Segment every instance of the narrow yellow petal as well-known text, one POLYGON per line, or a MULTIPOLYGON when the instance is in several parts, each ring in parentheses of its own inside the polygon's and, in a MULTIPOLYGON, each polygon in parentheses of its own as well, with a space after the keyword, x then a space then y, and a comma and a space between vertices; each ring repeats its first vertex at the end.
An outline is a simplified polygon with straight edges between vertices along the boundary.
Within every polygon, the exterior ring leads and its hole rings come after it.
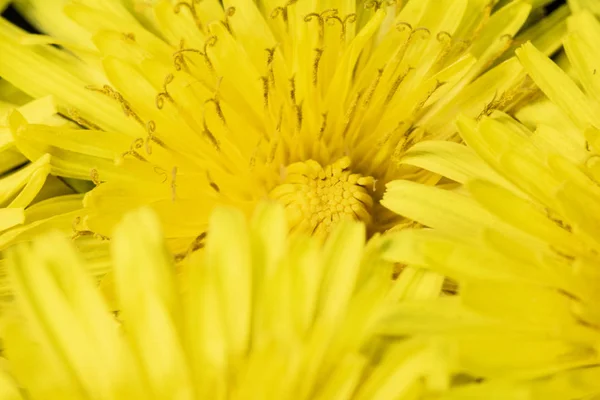
POLYGON ((188 399, 191 394, 191 385, 179 330, 183 328, 180 298, 175 285, 175 273, 172 262, 164 245, 157 218, 147 209, 142 209, 127 216, 115 231, 112 247, 114 256, 114 275, 118 304, 126 322, 128 335, 133 342, 149 386, 157 397, 167 397, 172 396, 188 399))
POLYGON ((590 101, 571 79, 555 64, 538 50, 530 44, 526 44, 517 50, 517 55, 524 67, 535 82, 550 99, 567 113, 580 128, 586 128, 588 124, 600 126, 600 121, 597 119, 600 114, 600 107, 597 103, 590 101))
POLYGON ((501 177, 493 170, 472 150, 466 146, 451 142, 433 141, 425 141, 417 144, 407 151, 401 159, 401 162, 429 170, 461 183, 465 183, 469 179, 477 177, 484 178, 493 181, 505 182, 504 178, 501 177))
POLYGON ((4 208, 0 210, 0 232, 7 229, 20 224, 24 223, 25 219, 24 208, 4 208))
POLYGON ((472 199, 466 196, 456 193, 407 181, 394 181, 387 184, 385 193, 381 204, 387 208, 399 214, 419 222, 426 226, 438 229, 442 231, 459 233, 463 235, 472 235, 487 225, 501 224, 501 222, 480 206, 472 199))
POLYGON ((513 1, 503 7, 497 12, 492 14, 489 20, 482 29, 480 34, 475 40, 470 51, 478 60, 477 66, 474 70, 482 70, 503 53, 510 44, 510 38, 514 37, 518 31, 527 19, 531 10, 531 5, 524 1, 513 1))
POLYGON ((582 85, 588 94, 594 96, 595 100, 600 98, 600 76, 595 72, 600 66, 600 51, 594 46, 584 41, 584 38, 577 31, 568 35, 564 42, 565 49, 571 63, 579 78, 582 85))
POLYGON ((28 188, 21 199, 15 201, 15 207, 19 207, 19 203, 28 203, 20 206, 22 207, 28 204, 35 196, 40 189, 49 171, 49 166, 51 157, 46 153, 34 162, 7 176, 0 179, 0 205, 7 203, 10 200, 14 200, 13 197, 19 193, 23 187, 28 186, 28 188))
POLYGON ((344 221, 336 226, 340 227, 332 231, 324 250, 325 263, 327 269, 324 273, 324 278, 319 298, 320 316, 324 321, 335 324, 347 305, 352 293, 359 270, 362 246, 365 240, 365 234, 364 227, 354 222, 344 221))
MULTIPOLYGON (((530 41, 538 49, 547 56, 550 56, 560 49, 564 37, 567 31, 567 19, 570 15, 570 11, 568 5, 562 5, 540 21, 532 26, 516 37, 515 43, 522 43, 530 41)), ((507 53, 512 55, 512 50, 507 53)))
POLYGON ((502 220, 559 248, 567 248, 569 251, 580 252, 584 251, 582 245, 575 237, 552 221, 531 203, 513 194, 507 190, 481 180, 467 182, 467 188, 477 202, 494 214, 502 218, 502 220))
POLYGON ((79 386, 81 393, 101 393, 108 396, 114 390, 113 383, 105 373, 99 373, 98 364, 114 372, 120 365, 115 353, 108 350, 115 347, 117 336, 116 327, 89 278, 85 273, 79 261, 65 239, 57 235, 37 244, 31 249, 22 248, 11 253, 8 268, 21 309, 28 318, 38 324, 36 328, 42 345, 47 351, 51 351, 56 363, 53 367, 63 369, 64 373, 70 375, 71 383, 74 387, 79 386), (51 315, 60 315, 60 318, 52 318, 51 315))
POLYGON ((241 212, 233 209, 218 209, 212 214, 209 226, 209 233, 206 246, 207 267, 217 271, 219 278, 220 301, 223 312, 227 316, 225 323, 227 331, 228 345, 232 354, 241 356, 247 349, 249 345, 251 323, 252 289, 253 285, 251 264, 252 260, 251 247, 247 233, 248 228, 241 212), (235 253, 231 251, 232 247, 236 249, 235 253))
POLYGON ((7 207, 11 208, 14 207, 26 207, 36 198, 42 189, 50 172, 50 166, 48 165, 43 168, 39 168, 32 173, 23 189, 10 203, 7 207))

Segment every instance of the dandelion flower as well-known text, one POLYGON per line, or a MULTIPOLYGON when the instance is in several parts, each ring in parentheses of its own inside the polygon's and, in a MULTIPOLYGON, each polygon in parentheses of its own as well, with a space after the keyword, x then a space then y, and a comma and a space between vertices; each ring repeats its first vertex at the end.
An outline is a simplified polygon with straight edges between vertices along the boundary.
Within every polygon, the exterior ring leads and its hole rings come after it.
POLYGON ((488 399, 491 393, 503 393, 496 398, 566 399, 600 397, 600 300, 599 296, 600 246, 600 176, 599 172, 600 94, 596 72, 600 67, 600 55, 596 45, 600 39, 600 24, 592 14, 584 11, 569 18, 569 34, 565 40, 565 49, 581 87, 529 43, 516 52, 529 74, 549 98, 527 110, 521 115, 528 124, 535 120, 540 121, 535 132, 505 114, 497 112, 478 121, 465 117, 458 120, 460 134, 468 146, 437 142, 423 143, 414 150, 411 162, 427 167, 465 185, 455 191, 445 191, 404 181, 391 182, 382 204, 433 229, 401 232, 388 258, 444 272, 459 282, 459 297, 423 305, 413 305, 397 314, 388 330, 404 334, 417 331, 441 334, 458 346, 462 371, 476 378, 488 378, 486 385, 468 385, 456 394, 488 399))
POLYGON ((301 235, 288 236, 283 206, 259 206, 249 224, 239 210, 218 207, 211 215, 205 252, 196 252, 184 262, 190 262, 190 276, 182 283, 173 275, 172 259, 162 239, 156 217, 147 208, 126 216, 116 229, 111 244, 115 270, 115 287, 122 308, 116 319, 107 308, 70 243, 60 234, 51 234, 31 244, 22 244, 9 251, 8 271, 15 294, 15 303, 3 313, 2 326, 5 357, 0 377, 2 394, 12 398, 127 399, 250 399, 412 399, 428 390, 442 390, 448 384, 443 355, 431 340, 410 340, 394 343, 377 338, 372 331, 379 317, 403 296, 399 282, 388 279, 392 264, 381 260, 381 246, 386 243, 380 236, 365 246, 365 226, 348 220, 336 226, 324 245, 319 239, 301 235))
MULTIPOLYGON (((538 41, 547 54, 557 49, 567 11, 565 6, 537 26, 528 18, 532 5, 520 0, 496 7, 486 0, 460 0, 391 2, 375 0, 366 2, 254 1, 135 1, 128 5, 115 1, 22 0, 17 4, 28 19, 50 36, 26 35, 5 21, 0 21, 0 74, 33 97, 55 96, 58 112, 80 125, 76 128, 53 127, 32 123, 15 111, 9 119, 17 147, 32 161, 50 153, 51 174, 94 181, 98 186, 87 194, 74 230, 109 237, 115 223, 130 209, 146 204, 159 214, 171 250, 183 257, 196 247, 206 228, 209 212, 218 204, 234 205, 250 212, 259 200, 270 197, 285 205, 291 229, 325 236, 338 221, 349 218, 366 222, 371 233, 390 229, 402 220, 379 205, 386 181, 402 178, 433 184, 438 176, 397 162, 408 147, 424 138, 450 140, 456 135, 450 122, 459 111, 472 116, 494 109, 509 109, 531 94, 532 88, 515 58, 501 58, 523 25, 529 25, 523 36, 538 41)), ((4 247, 16 240, 11 236, 0 240, 4 247)))

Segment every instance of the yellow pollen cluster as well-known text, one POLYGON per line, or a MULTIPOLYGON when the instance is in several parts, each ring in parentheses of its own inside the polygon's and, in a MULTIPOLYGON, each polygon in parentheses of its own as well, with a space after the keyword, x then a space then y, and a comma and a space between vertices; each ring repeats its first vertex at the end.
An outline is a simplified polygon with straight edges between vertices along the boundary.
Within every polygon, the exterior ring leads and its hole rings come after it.
POLYGON ((287 167, 284 182, 271 191, 270 196, 285 205, 290 225, 293 229, 310 233, 314 235, 327 234, 335 223, 343 219, 359 220, 369 224, 372 218, 371 211, 373 204, 371 193, 375 181, 373 177, 352 173, 349 169, 351 162, 348 157, 344 157, 323 168, 318 162, 311 160, 292 164, 287 167))

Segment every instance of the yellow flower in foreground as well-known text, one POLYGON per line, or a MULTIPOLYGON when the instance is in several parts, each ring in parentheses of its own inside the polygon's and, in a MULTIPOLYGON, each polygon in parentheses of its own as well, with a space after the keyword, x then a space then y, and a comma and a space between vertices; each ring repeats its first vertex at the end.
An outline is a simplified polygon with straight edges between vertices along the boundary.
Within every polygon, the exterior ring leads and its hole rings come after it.
POLYGON ((472 398, 565 399, 599 398, 600 394, 600 93, 596 71, 600 69, 600 22, 586 12, 571 17, 565 49, 583 90, 560 69, 531 45, 526 45, 516 53, 531 76, 549 98, 524 113, 523 119, 554 121, 551 125, 540 123, 534 132, 505 114, 499 113, 476 121, 460 117, 458 124, 461 136, 469 147, 447 143, 431 142, 414 149, 413 161, 466 185, 462 189, 452 192, 401 181, 390 183, 383 203, 391 209, 435 229, 399 232, 397 240, 403 247, 395 247, 387 254, 390 259, 426 267, 447 274, 460 283, 459 297, 426 304, 415 304, 402 309, 388 327, 389 332, 404 334, 417 331, 446 335, 447 340, 457 345, 462 370, 475 378, 488 378, 489 383, 468 385, 454 395, 472 398))
MULTIPOLYGON (((3 315, 2 332, 4 351, 0 389, 1 398, 50 399, 382 399, 412 399, 428 390, 442 390, 448 384, 443 356, 435 342, 424 340, 388 342, 372 334, 376 323, 401 298, 412 297, 407 280, 390 281, 392 264, 381 260, 381 249, 387 242, 379 236, 365 246, 365 225, 347 221, 338 225, 323 245, 318 239, 297 235, 288 237, 283 206, 260 206, 249 224, 240 211, 218 207, 211 216, 205 251, 187 258, 190 273, 185 281, 177 280, 155 216, 147 209, 128 215, 117 228, 111 243, 115 272, 115 286, 121 309, 115 320, 68 241, 56 233, 29 244, 22 244, 9 252, 8 267, 16 301, 3 315)), ((435 282, 423 275, 419 297, 435 295, 435 282)))
MULTIPOLYGON (((205 0, 135 2, 131 10, 119 1, 28 0, 19 3, 24 14, 50 36, 26 35, 5 21, 0 21, 0 74, 32 97, 55 96, 58 111, 87 130, 33 124, 15 111, 9 118, 17 147, 32 161, 49 154, 52 174, 93 181, 99 185, 86 196, 74 230, 108 236, 125 211, 146 204, 159 214, 171 251, 183 255, 198 247, 212 209, 217 204, 231 204, 251 211, 259 200, 269 197, 285 205, 292 230, 325 235, 337 221, 348 218, 366 222, 370 233, 388 229, 402 220, 378 205, 386 182, 400 178, 433 184, 437 175, 397 162, 407 148, 425 138, 451 140, 456 134, 451 122, 458 111, 473 116, 495 109, 509 109, 532 93, 517 59, 500 59, 528 18, 532 5, 519 0, 494 8, 488 0, 456 0, 392 2, 380 1, 357 2, 296 0, 230 1, 205 0), (59 44, 68 53, 47 43, 59 44)), ((539 40, 546 52, 556 51, 567 11, 566 6, 525 32, 521 39, 539 40)), ((0 237, 0 249, 18 238, 10 234, 0 237)), ((71 229, 72 220, 64 219, 64 229, 71 229)))

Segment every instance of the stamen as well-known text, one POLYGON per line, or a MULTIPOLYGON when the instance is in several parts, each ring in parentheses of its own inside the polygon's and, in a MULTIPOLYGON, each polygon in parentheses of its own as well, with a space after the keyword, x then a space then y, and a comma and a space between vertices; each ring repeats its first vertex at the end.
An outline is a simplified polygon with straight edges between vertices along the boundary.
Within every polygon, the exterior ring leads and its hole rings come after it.
POLYGON ((411 41, 419 39, 423 40, 428 38, 432 35, 431 34, 430 30, 424 27, 420 27, 415 29, 410 33, 409 40, 409 42, 413 42, 411 41))
POLYGON ((220 189, 218 185, 214 182, 210 176, 209 172, 207 170, 206 176, 207 174, 207 179, 209 182, 210 187, 214 190, 216 191, 214 192, 220 193, 220 189))
POLYGON ((176 183, 177 167, 173 167, 171 173, 171 198, 173 202, 176 200, 176 183))
POLYGON ((102 130, 102 128, 95 124, 81 117, 78 110, 74 108, 70 107, 67 110, 68 117, 79 125, 88 129, 95 130, 102 130))
POLYGON ((78 216, 73 219, 71 227, 73 232, 73 234, 71 237, 72 240, 74 240, 81 236, 81 232, 84 232, 80 230, 79 231, 78 225, 79 225, 81 221, 81 217, 78 216))
POLYGON ((320 141, 322 139, 327 125, 327 119, 328 115, 327 113, 323 113, 322 116, 322 123, 320 128, 318 137, 320 141))
POLYGON ((320 48, 316 48, 314 49, 315 53, 315 57, 313 61, 312 84, 316 87, 317 86, 318 80, 318 71, 319 65, 324 49, 320 48))
POLYGON ((496 91, 491 101, 485 105, 483 109, 476 119, 478 120, 485 116, 489 116, 495 110, 506 110, 513 101, 519 96, 527 95, 527 92, 532 90, 534 91, 538 89, 535 87, 527 88, 529 81, 529 77, 524 77, 519 83, 513 86, 499 96, 496 91))
POLYGON ((407 30, 410 31, 412 31, 412 25, 406 22, 400 22, 396 24, 396 28, 399 32, 403 32, 407 30))
POLYGON ((368 107, 371 101, 377 87, 380 81, 384 71, 384 68, 379 68, 376 77, 367 90, 366 95, 364 99, 362 104, 364 108, 368 107))
POLYGON ((362 95, 361 91, 357 92, 345 115, 344 120, 344 128, 342 132, 342 137, 345 139, 351 124, 354 118, 359 101, 362 95))
POLYGON ((475 40, 479 35, 489 20, 492 12, 492 10, 496 2, 495 0, 490 0, 483 10, 483 18, 473 32, 471 42, 475 40))
POLYGON ((225 16, 224 21, 220 21, 225 27, 229 33, 233 36, 233 33, 230 26, 229 19, 231 17, 236 14, 235 13, 236 11, 235 7, 229 7, 225 12, 225 16))
MULTIPOLYGON (((563 261, 570 265, 572 265, 576 258, 575 256, 568 254, 565 253, 559 250, 554 246, 550 244, 549 249, 552 251, 562 259, 561 261, 563 261)), ((570 296, 574 296, 575 295, 566 294, 566 292, 562 293, 573 299, 574 300, 579 300, 576 298, 570 296)))
POLYGON ((164 101, 166 98, 169 102, 173 103, 174 101, 170 94, 168 93, 167 86, 170 83, 174 80, 174 75, 172 74, 168 74, 165 78, 163 85, 163 91, 157 94, 156 101, 156 105, 158 109, 162 109, 164 105, 164 101))
POLYGON ((148 155, 152 155, 152 149, 150 145, 150 141, 152 141, 154 137, 154 133, 156 129, 156 125, 154 121, 151 120, 147 122, 146 127, 148 134, 148 135, 145 142, 145 148, 148 155))
MULTIPOLYGON (((575 321, 581 325, 585 327, 596 331, 600 331, 600 325, 596 324, 584 319, 573 312, 575 321)), ((591 350, 588 350, 588 353, 590 353, 594 350, 589 349, 591 350)))
POLYGON ((98 239, 103 240, 111 240, 107 237, 99 234, 88 230, 85 230, 79 229, 78 225, 81 223, 81 217, 78 216, 73 219, 71 227, 72 227, 73 235, 71 236, 71 240, 75 240, 83 236, 91 236, 98 239))
POLYGON ((268 53, 267 58, 267 67, 270 67, 272 64, 274 58, 274 54, 276 49, 276 47, 272 47, 274 48, 268 48, 264 50, 268 53))
POLYGON ((255 166, 256 166, 256 160, 258 153, 259 153, 263 138, 259 138, 257 145, 254 148, 249 160, 249 168, 252 172, 253 171, 255 166))
POLYGON ((122 157, 129 155, 141 161, 147 161, 145 158, 140 155, 137 151, 138 150, 144 146, 144 139, 142 138, 136 138, 132 143, 130 147, 130 150, 122 154, 122 157))
MULTIPOLYGON (((181 71, 184 67, 187 68, 187 65, 184 56, 181 52, 176 52, 172 54, 174 67, 177 71, 181 71)), ((179 45, 179 51, 184 50, 185 47, 184 42, 185 44, 184 39, 181 39, 179 45)))
POLYGON ((308 23, 315 18, 318 24, 318 32, 319 46, 323 46, 324 34, 324 30, 325 18, 330 18, 337 15, 338 11, 337 9, 328 9, 320 13, 310 13, 305 16, 304 21, 308 23))
POLYGON ((263 91, 263 98, 264 108, 268 110, 269 100, 269 77, 267 76, 263 76, 259 77, 262 83, 263 91))
POLYGON ((449 32, 441 31, 436 35, 436 40, 441 43, 443 47, 438 56, 434 67, 432 68, 436 68, 439 66, 443 66, 444 61, 449 54, 452 47, 452 36, 449 32))
POLYGON ((350 13, 342 20, 338 15, 333 15, 326 17, 326 21, 330 26, 334 25, 336 21, 340 23, 341 28, 340 41, 345 43, 346 35, 347 24, 356 22, 358 16, 354 13, 350 13))
POLYGON ((168 179, 168 175, 167 171, 162 168, 158 166, 155 166, 153 169, 154 172, 159 175, 163 177, 163 181, 160 183, 165 183, 168 179))
POLYGON ((267 67, 269 82, 272 87, 276 86, 275 85, 275 78, 273 68, 273 63, 275 51, 277 47, 275 46, 276 47, 264 49, 267 53, 267 67))
POLYGON ((191 48, 183 48, 183 39, 180 45, 180 50, 176 51, 173 55, 174 62, 176 70, 180 71, 185 64, 185 61, 182 53, 189 52, 198 54, 202 56, 209 70, 214 71, 214 68, 210 59, 208 55, 207 50, 209 47, 213 47, 217 42, 217 36, 210 36, 206 41, 203 48, 203 51, 197 49, 191 48))
POLYGON ((390 103, 402 82, 411 70, 415 69, 411 67, 409 67, 409 68, 399 75, 391 86, 387 96, 384 103, 386 105, 390 103))
POLYGON ((294 106, 294 110, 296 115, 296 131, 299 132, 301 131, 302 123, 303 119, 302 102, 299 104, 294 106))
POLYGON ((452 35, 449 33, 445 31, 440 31, 436 36, 436 38, 439 42, 446 43, 450 42, 452 39, 452 35))
MULTIPOLYGON (((110 237, 102 235, 98 233, 94 232, 92 232, 94 238, 97 239, 104 241, 110 241, 110 237)), ((88 231, 86 232, 90 232, 92 231, 88 231)))
POLYGON ((571 233, 573 229, 571 225, 564 221, 559 217, 557 216, 555 212, 548 208, 546 208, 546 216, 559 227, 570 233, 571 233))
POLYGON ((381 149, 391 138, 393 134, 397 132, 402 121, 394 128, 394 129, 388 132, 377 141, 377 143, 376 148, 381 149))
POLYGON ((174 255, 174 261, 179 262, 183 261, 187 256, 196 251, 201 249, 205 247, 204 241, 207 235, 207 232, 203 232, 193 240, 186 251, 174 255))
POLYGON ((374 11, 378 11, 382 6, 386 6, 387 7, 395 5, 395 0, 370 0, 366 2, 365 3, 364 8, 367 9, 374 9, 374 11))
POLYGON ((442 82, 438 80, 436 80, 435 86, 430 90, 427 93, 424 97, 424 98, 420 100, 417 104, 415 108, 415 111, 420 110, 433 94, 441 87, 446 84, 446 82, 442 82))
POLYGON ((471 46, 472 42, 468 40, 462 39, 458 40, 455 40, 454 44, 453 45, 452 50, 454 54, 461 54, 465 51, 471 46))
POLYGON ((290 85, 290 97, 292 104, 296 105, 296 96, 295 77, 293 76, 289 79, 290 85))
POLYGON ((209 141, 218 152, 220 151, 220 143, 208 127, 206 123, 206 120, 204 118, 203 123, 203 134, 209 141))
POLYGON ((199 0, 191 0, 190 3, 184 1, 180 1, 176 3, 173 10, 175 14, 179 14, 182 8, 185 8, 189 10, 192 17, 197 27, 200 31, 204 32, 203 26, 199 18, 196 10, 195 5, 201 1, 199 0))
POLYGON ((215 86, 214 96, 212 98, 205 100, 204 104, 207 105, 205 104, 211 103, 215 105, 216 112, 223 125, 226 126, 226 121, 220 105, 219 94, 220 85, 222 81, 222 77, 219 77, 215 86))
POLYGON ((274 160, 275 158, 276 152, 279 146, 279 141, 277 140, 272 140, 270 143, 271 147, 267 157, 266 162, 267 164, 271 164, 274 160))
POLYGON ((71 237, 71 240, 75 240, 81 237, 86 236, 90 236, 101 239, 102 240, 108 240, 108 237, 107 237, 100 235, 88 230, 80 230, 74 227, 74 224, 73 226, 73 233, 71 237))
POLYGON ((274 19, 281 15, 284 22, 286 26, 286 31, 289 27, 288 20, 288 7, 296 3, 299 0, 288 0, 288 2, 282 7, 277 7, 271 12, 270 16, 273 20, 274 19))
POLYGON ((136 39, 134 33, 123 33, 122 36, 123 40, 127 42, 127 41, 134 42, 135 42, 136 39))
POLYGON ((108 85, 104 85, 101 89, 95 87, 91 85, 89 85, 84 88, 100 93, 101 93, 119 102, 126 116, 134 118, 140 125, 145 126, 145 124, 139 116, 133 110, 129 102, 118 92, 108 85))
MULTIPOLYGON (((210 130, 206 122, 206 106, 203 110, 203 131, 202 133, 209 141, 218 152, 220 151, 220 143, 218 140, 210 130)), ((207 102, 211 100, 210 98, 207 102)))
POLYGON ((421 139, 419 136, 423 137, 423 134, 419 135, 419 133, 424 131, 420 127, 416 126, 412 126, 404 133, 404 141, 399 144, 396 148, 392 157, 395 162, 399 164, 402 156, 406 150, 421 139))
POLYGON ((102 183, 100 179, 98 170, 94 168, 93 167, 90 171, 90 177, 95 186, 99 186, 102 183))
POLYGON ((506 34, 501 36, 498 40, 503 42, 501 47, 496 53, 491 56, 489 60, 483 67, 485 70, 489 67, 510 48, 514 41, 514 39, 510 34, 506 34))

